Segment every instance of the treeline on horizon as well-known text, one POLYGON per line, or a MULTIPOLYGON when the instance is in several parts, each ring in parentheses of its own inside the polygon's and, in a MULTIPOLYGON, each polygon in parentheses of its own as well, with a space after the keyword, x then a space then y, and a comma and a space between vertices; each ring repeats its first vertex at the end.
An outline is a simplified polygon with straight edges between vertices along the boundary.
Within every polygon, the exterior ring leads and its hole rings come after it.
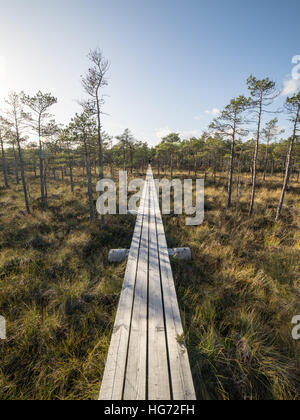
MULTIPOLYGON (((58 101, 52 94, 39 92, 34 96, 12 92, 6 100, 6 110, 0 110, 1 167, 4 187, 8 188, 13 176, 16 184, 22 183, 27 214, 31 213, 28 191, 27 175, 32 174, 40 179, 41 195, 41 206, 45 211, 48 205, 47 180, 51 177, 55 179, 60 176, 69 179, 70 189, 74 193, 74 174, 80 169, 86 177, 91 221, 95 218, 92 177, 94 173, 101 180, 104 176, 104 166, 109 167, 112 177, 115 168, 123 168, 131 172, 136 171, 144 172, 150 159, 159 176, 169 171, 172 178, 175 170, 187 171, 195 176, 212 174, 215 183, 218 172, 228 172, 228 187, 227 208, 231 207, 234 182, 234 175, 237 174, 238 190, 242 183, 241 175, 248 172, 251 176, 252 193, 249 203, 249 216, 253 215, 258 177, 260 173, 264 182, 270 176, 281 173, 283 178, 282 190, 276 214, 276 221, 280 219, 286 192, 293 177, 299 182, 300 170, 300 146, 298 135, 300 119, 300 93, 287 98, 284 109, 278 110, 276 114, 285 112, 286 116, 291 122, 291 133, 285 132, 279 128, 277 118, 270 118, 265 122, 265 114, 272 114, 270 108, 280 93, 277 89, 275 83, 268 78, 260 80, 251 75, 247 81, 250 97, 242 96, 232 99, 213 121, 201 137, 182 140, 178 133, 172 133, 162 139, 159 145, 152 147, 145 142, 136 140, 128 128, 122 134, 114 138, 105 132, 102 123, 102 117, 104 102, 102 89, 108 84, 107 77, 110 65, 98 48, 89 52, 90 67, 81 82, 88 99, 80 103, 83 112, 75 115, 67 126, 63 127, 55 122, 50 110, 58 101), (249 140, 249 124, 256 127, 255 136, 249 140), (35 133, 39 139, 37 143, 31 142, 28 133, 35 133)), ((101 226, 104 227, 104 216, 101 216, 101 226)))

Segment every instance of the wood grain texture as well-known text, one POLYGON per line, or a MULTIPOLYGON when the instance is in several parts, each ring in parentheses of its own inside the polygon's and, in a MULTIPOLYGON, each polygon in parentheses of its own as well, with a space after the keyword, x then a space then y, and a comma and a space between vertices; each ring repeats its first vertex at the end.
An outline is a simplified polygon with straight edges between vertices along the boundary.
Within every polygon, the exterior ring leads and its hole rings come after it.
POLYGON ((170 382, 168 366, 168 358, 166 340, 163 303, 158 248, 155 211, 154 196, 156 192, 152 177, 150 177, 150 218, 149 241, 149 296, 148 303, 149 307, 148 328, 148 400, 171 400, 170 382))
POLYGON ((147 179, 147 188, 144 211, 142 233, 138 263, 133 309, 132 315, 127 367, 125 379, 124 400, 146 400, 147 366, 147 307, 148 285, 148 256, 149 234, 149 183, 147 179))
POLYGON ((139 212, 133 237, 126 270, 118 308, 116 317, 105 369, 100 392, 99 400, 122 400, 123 394, 124 379, 127 357, 129 336, 131 321, 137 267, 140 245, 141 236, 144 213, 145 200, 148 187, 145 183, 139 212))
MULTIPOLYGON (((183 340, 183 330, 174 282, 169 256, 165 233, 162 220, 157 194, 154 194, 154 201, 158 240, 159 255, 160 263, 162 287, 163 291, 164 306, 166 325, 166 330, 171 378, 171 387, 174 400, 196 400, 196 396, 190 367, 187 350, 183 340)), ((151 183, 154 183, 153 177, 151 183)))
POLYGON ((183 330, 164 229, 152 169, 149 167, 126 269, 123 287, 121 294, 100 393, 100 400, 195 400, 196 398, 187 351, 183 338, 183 330))

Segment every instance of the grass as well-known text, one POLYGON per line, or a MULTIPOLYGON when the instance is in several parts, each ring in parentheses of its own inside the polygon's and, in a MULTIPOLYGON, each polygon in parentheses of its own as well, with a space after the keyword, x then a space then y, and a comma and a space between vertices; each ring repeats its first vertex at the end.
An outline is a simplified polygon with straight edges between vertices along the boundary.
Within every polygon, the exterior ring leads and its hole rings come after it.
MULTIPOLYGON (((230 211, 225 211, 226 197, 225 181, 207 182, 205 223, 198 227, 187 227, 183 216, 164 216, 169 247, 190 246, 193 258, 190 264, 176 262, 172 263, 198 399, 300 399, 300 345, 291 338, 291 319, 300 312, 300 229, 300 197, 299 184, 294 183, 289 193, 281 222, 277 225, 273 222, 280 193, 280 179, 273 178, 266 184, 261 184, 258 189, 255 216, 250 220, 247 215, 250 192, 249 184, 244 185, 240 212, 234 204, 230 211)), ((0 341, 0 399, 42 399, 81 400, 96 399, 99 391, 115 315, 126 265, 109 265, 107 259, 109 248, 129 248, 135 223, 135 217, 107 216, 107 228, 101 231, 97 222, 90 224, 88 220, 88 205, 85 186, 78 174, 75 193, 71 194, 68 186, 61 181, 49 181, 49 210, 42 213, 40 206, 38 180, 30 177, 30 190, 33 213, 30 217, 25 215, 21 186, 0 190, 0 289, 0 314, 7 318, 7 341, 0 341)))

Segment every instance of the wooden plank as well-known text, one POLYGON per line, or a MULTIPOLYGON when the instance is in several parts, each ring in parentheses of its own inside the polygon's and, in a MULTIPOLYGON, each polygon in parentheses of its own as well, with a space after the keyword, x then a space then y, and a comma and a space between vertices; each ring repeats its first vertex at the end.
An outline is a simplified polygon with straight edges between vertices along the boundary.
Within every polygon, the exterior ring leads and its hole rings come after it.
POLYGON ((149 167, 134 235, 130 252, 112 338, 103 379, 100 395, 101 400, 143 400, 147 398, 151 400, 192 400, 196 399, 186 346, 179 343, 178 338, 183 336, 183 330, 164 229, 152 172, 149 167))
POLYGON ((148 314, 148 399, 152 401, 161 400, 171 400, 167 347, 162 296, 162 290, 159 261, 155 213, 154 194, 156 194, 152 176, 150 182, 150 217, 149 240, 149 296, 148 305, 149 305, 148 314))
POLYGON ((133 304, 133 298, 135 286, 137 266, 144 213, 145 200, 148 187, 145 183, 135 229, 134 233, 126 270, 114 327, 102 382, 99 400, 122 400, 126 364, 131 320, 133 304))
POLYGON ((131 327, 128 354, 128 359, 125 379, 124 396, 124 400, 146 400, 147 364, 147 308, 148 286, 148 264, 149 230, 149 178, 147 175, 147 190, 145 202, 143 223, 137 272, 131 327))
MULTIPOLYGON (((186 346, 182 344, 183 330, 174 282, 168 251, 167 245, 157 194, 154 194, 154 200, 157 228, 159 255, 162 280, 163 297, 166 326, 166 331, 171 379, 172 394, 173 400, 195 400, 196 398, 186 346), (181 339, 179 343, 179 338, 181 339)), ((153 176, 150 183, 154 184, 153 176)))

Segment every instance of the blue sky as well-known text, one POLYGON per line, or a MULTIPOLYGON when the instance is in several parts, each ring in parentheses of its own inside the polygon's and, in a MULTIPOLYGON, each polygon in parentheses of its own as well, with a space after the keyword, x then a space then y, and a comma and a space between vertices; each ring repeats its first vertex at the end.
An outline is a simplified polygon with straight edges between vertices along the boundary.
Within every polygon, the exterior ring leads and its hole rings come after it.
MULTIPOLYGON (((38 0, 0 0, 1 12, 0 37, 0 105, 9 90, 24 90, 30 94, 39 90, 52 92, 58 97, 59 103, 53 110, 59 122, 66 123, 79 108, 75 100, 85 97, 80 82, 80 76, 88 67, 86 56, 90 48, 99 46, 111 63, 110 77, 105 108, 104 129, 112 135, 118 135, 128 126, 137 138, 155 145, 161 136, 175 130, 186 137, 199 134, 207 127, 215 112, 225 106, 234 97, 246 92, 245 81, 251 72, 258 77, 270 76, 282 89, 285 81, 291 80, 292 57, 300 54, 299 18, 300 14, 300 0, 273 1, 269 0, 209 0, 53 0, 49 2, 38 0)), ((299 81, 292 81, 288 85, 290 91, 298 89, 299 81)), ((282 126, 288 125, 283 118, 280 122, 282 126)))

